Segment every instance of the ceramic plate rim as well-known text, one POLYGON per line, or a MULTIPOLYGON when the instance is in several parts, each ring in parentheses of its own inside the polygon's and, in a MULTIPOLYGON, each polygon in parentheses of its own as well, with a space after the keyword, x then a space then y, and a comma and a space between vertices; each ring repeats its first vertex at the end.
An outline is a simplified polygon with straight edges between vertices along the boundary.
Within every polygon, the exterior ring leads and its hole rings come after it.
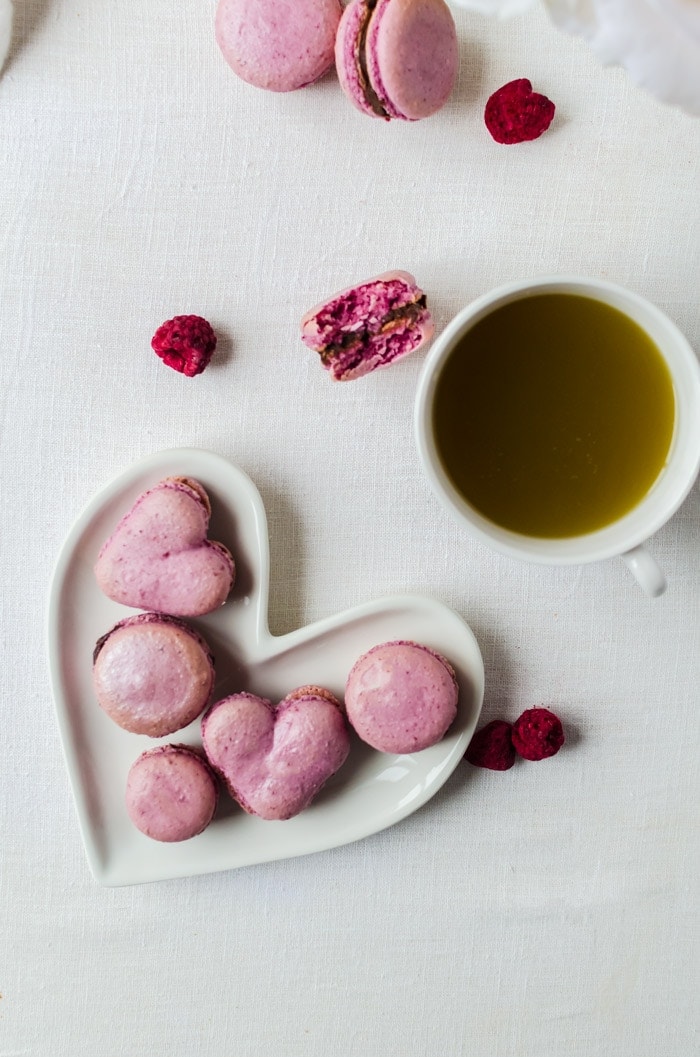
MULTIPOLYGON (((88 862, 93 875, 102 885, 115 886, 204 874, 330 850, 370 836, 400 822, 426 804, 442 788, 462 758, 478 720, 484 693, 484 666, 476 636, 462 617, 443 603, 423 594, 400 593, 371 600, 276 637, 270 634, 267 623, 267 602, 270 584, 267 522, 264 505, 255 484, 234 462, 209 450, 193 448, 172 448, 138 459, 97 491, 84 506, 70 527, 56 559, 50 584, 46 626, 47 647, 51 686, 61 742, 88 862), (467 674, 473 691, 466 718, 461 713, 456 726, 441 744, 441 765, 410 802, 395 807, 390 816, 380 815, 374 820, 357 819, 336 839, 319 837, 316 846, 290 852, 283 843, 279 852, 250 857, 222 854, 219 864, 199 867, 195 856, 188 853, 192 840, 177 846, 186 850, 177 863, 164 861, 164 868, 147 877, 136 876, 128 868, 109 871, 103 864, 90 814, 89 793, 84 778, 77 743, 77 731, 63 679, 64 644, 58 624, 61 606, 69 586, 69 572, 78 546, 108 504, 122 492, 149 486, 140 482, 155 474, 160 478, 177 473, 182 464, 199 464, 201 477, 236 481, 251 502, 260 560, 259 599, 254 611, 255 645, 263 659, 268 654, 288 650, 345 625, 350 628, 392 612, 405 612, 414 606, 417 616, 430 614, 463 636, 469 650, 467 674)), ((289 826, 289 823, 269 823, 253 820, 262 826, 289 826)), ((231 497, 229 510, 234 510, 239 493, 231 497)), ((177 733, 166 740, 177 740, 177 733)), ((198 476, 191 468, 188 475, 198 476)), ((101 597, 95 584, 96 598, 101 597)))

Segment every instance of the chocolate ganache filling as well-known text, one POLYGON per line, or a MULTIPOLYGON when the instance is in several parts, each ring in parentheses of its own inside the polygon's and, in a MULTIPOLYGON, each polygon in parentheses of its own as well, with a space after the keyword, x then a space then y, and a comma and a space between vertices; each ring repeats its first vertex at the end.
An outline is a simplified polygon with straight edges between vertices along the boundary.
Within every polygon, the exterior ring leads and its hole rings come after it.
POLYGON ((367 346, 374 337, 386 335, 405 326, 409 328, 422 316, 427 306, 426 296, 423 294, 415 300, 404 305, 393 308, 383 316, 376 327, 372 329, 365 327, 355 331, 342 333, 337 340, 327 344, 319 352, 321 360, 324 364, 332 360, 337 353, 350 349, 356 346, 367 346))
POLYGON ((377 4, 377 0, 366 0, 357 41, 357 48, 356 57, 358 80, 366 101, 376 115, 390 121, 389 115, 383 105, 381 100, 372 86, 369 71, 366 44, 371 21, 377 4))

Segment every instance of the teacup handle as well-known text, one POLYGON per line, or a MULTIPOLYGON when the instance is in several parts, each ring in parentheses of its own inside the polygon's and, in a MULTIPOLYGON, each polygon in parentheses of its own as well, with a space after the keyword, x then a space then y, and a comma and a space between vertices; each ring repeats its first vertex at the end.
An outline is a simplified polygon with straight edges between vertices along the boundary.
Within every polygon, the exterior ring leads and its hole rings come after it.
POLYGON ((622 556, 628 567, 640 585, 647 594, 653 597, 657 597, 665 591, 667 585, 665 577, 661 569, 655 560, 641 544, 622 554, 622 556))

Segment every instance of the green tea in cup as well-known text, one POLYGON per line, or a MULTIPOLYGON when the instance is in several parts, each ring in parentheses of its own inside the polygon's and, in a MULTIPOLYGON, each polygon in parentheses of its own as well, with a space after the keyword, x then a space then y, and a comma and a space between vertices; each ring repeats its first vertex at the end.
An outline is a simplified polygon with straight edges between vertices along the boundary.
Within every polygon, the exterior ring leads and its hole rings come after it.
POLYGON ((479 513, 502 528, 527 536, 558 539, 592 533, 627 515, 649 492, 666 464, 673 436, 676 410, 673 381, 665 359, 647 332, 623 311, 596 298, 571 292, 532 293, 503 303, 481 317, 456 341, 437 374, 432 401, 432 430, 437 457, 456 491, 479 513))
POLYGON ((643 589, 652 597, 663 593, 667 580, 644 543, 673 515, 688 494, 700 470, 700 363, 686 338, 664 313, 637 293, 601 279, 572 276, 548 276, 515 281, 488 292, 461 309, 433 343, 420 376, 415 403, 415 438, 421 462, 435 494, 464 530, 484 544, 515 559, 551 565, 572 565, 621 556, 643 589))

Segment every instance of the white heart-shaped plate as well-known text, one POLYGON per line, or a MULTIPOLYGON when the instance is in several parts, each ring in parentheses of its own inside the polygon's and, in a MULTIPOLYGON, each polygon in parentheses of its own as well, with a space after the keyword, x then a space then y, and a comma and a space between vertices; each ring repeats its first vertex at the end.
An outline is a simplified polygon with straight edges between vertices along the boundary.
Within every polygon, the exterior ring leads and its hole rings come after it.
MULTIPOLYGON (((205 873, 321 851, 360 839, 396 823, 420 807, 439 790, 462 758, 474 730, 483 699, 484 673, 480 651, 472 631, 456 613, 431 598, 409 595, 380 599, 282 636, 272 636, 268 630, 269 554, 266 518, 262 500, 251 480, 227 460, 212 453, 191 448, 160 452, 137 463, 97 494, 79 516, 59 554, 51 587, 48 617, 48 644, 52 686, 63 745, 90 867, 97 880, 106 885, 122 885, 205 873), (151 841, 134 828, 125 812, 124 795, 127 773, 136 756, 159 741, 129 733, 116 726, 97 705, 92 686, 92 653, 96 640, 119 620, 134 612, 106 598, 98 588, 92 570, 100 547, 140 493, 170 475, 195 477, 206 488, 213 506, 209 537, 223 541, 234 554, 238 576, 229 600, 220 610, 192 622, 208 640, 217 661, 214 700, 244 689, 276 701, 301 684, 325 685, 342 700, 346 676, 356 659, 374 644, 397 639, 412 639, 438 650, 454 664, 460 687, 459 715, 443 741, 414 755, 394 756, 373 751, 354 736, 350 757, 308 809, 289 821, 270 823, 245 814, 223 791, 214 821, 204 833, 188 841, 171 845, 151 841)), ((162 741, 200 745, 200 720, 162 741)))

